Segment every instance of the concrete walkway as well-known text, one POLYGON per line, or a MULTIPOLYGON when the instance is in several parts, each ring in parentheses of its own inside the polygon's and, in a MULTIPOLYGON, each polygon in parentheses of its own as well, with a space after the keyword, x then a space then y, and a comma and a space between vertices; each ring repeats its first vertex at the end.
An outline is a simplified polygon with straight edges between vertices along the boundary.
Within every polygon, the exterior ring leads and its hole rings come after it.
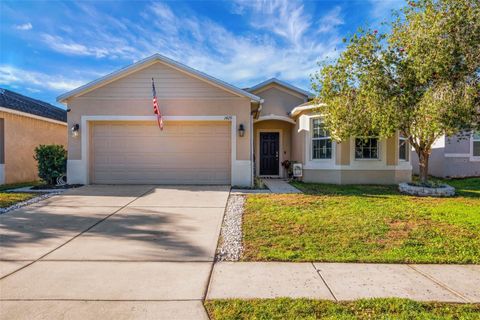
POLYGON ((217 299, 240 298, 244 299, 285 297, 321 299, 340 301, 380 297, 392 297, 407 298, 420 301, 436 301, 462 303, 473 302, 480 303, 480 265, 413 265, 379 264, 331 263, 287 263, 265 262, 222 262, 215 264, 208 292, 207 299, 217 299))
POLYGON ((31 319, 33 314, 39 319, 147 319, 208 319, 202 303, 205 296, 214 258, 218 236, 229 191, 229 186, 180 186, 165 187, 145 186, 88 186, 67 192, 36 204, 0 215, 0 319, 31 319))
POLYGON ((262 179, 262 181, 272 193, 285 194, 291 194, 302 193, 301 191, 291 185, 286 181, 282 179, 262 179))

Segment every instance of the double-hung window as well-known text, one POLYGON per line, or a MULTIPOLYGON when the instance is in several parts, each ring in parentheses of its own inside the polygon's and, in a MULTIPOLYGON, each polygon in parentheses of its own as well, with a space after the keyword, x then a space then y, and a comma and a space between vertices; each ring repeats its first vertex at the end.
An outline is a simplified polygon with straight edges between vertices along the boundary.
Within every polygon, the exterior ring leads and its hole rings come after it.
POLYGON ((472 153, 473 157, 479 157, 480 159, 480 132, 474 132, 472 135, 472 153))
POLYGON ((379 143, 378 138, 373 137, 369 137, 367 138, 355 138, 355 159, 379 159, 379 143))
POLYGON ((332 141, 329 133, 324 126, 324 125, 319 118, 312 118, 312 160, 327 159, 332 159, 332 141))
POLYGON ((399 138, 399 159, 404 161, 408 161, 409 159, 409 146, 408 141, 405 137, 401 136, 399 138))

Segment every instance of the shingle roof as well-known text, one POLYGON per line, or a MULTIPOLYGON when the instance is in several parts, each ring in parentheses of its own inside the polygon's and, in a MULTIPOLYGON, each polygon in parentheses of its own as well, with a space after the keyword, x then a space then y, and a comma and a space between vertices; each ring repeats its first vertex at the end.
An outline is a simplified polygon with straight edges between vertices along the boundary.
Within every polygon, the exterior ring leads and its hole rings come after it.
POLYGON ((54 106, 48 103, 25 96, 11 91, 6 89, 0 88, 0 107, 6 108, 22 112, 63 122, 67 122, 67 112, 64 110, 54 106))

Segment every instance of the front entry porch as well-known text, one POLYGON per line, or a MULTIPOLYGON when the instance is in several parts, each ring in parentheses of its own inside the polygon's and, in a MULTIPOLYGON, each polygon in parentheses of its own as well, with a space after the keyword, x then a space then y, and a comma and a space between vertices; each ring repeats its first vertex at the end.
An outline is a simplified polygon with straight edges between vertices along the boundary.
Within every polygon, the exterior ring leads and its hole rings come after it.
POLYGON ((258 119, 254 124, 254 163, 255 176, 274 178, 283 178, 287 176, 287 173, 282 164, 285 160, 291 160, 291 140, 292 130, 294 125, 293 121, 277 120, 266 120, 258 119))

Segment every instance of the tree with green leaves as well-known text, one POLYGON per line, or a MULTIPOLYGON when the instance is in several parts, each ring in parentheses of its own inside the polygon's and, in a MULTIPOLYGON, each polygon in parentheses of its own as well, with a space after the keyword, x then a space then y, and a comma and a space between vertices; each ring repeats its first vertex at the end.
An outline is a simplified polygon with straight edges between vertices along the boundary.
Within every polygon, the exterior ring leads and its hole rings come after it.
POLYGON ((410 2, 402 9, 394 13, 393 22, 385 25, 389 32, 381 33, 376 30, 360 30, 347 41, 346 48, 337 59, 321 64, 321 68, 312 78, 312 87, 317 93, 317 103, 321 103, 326 127, 330 130, 332 138, 339 142, 353 136, 366 136, 375 135, 385 139, 399 132, 407 139, 418 155, 421 182, 427 184, 429 158, 433 143, 444 134, 448 136, 463 132, 467 134, 480 129, 480 2, 476 0, 420 0, 410 2))

